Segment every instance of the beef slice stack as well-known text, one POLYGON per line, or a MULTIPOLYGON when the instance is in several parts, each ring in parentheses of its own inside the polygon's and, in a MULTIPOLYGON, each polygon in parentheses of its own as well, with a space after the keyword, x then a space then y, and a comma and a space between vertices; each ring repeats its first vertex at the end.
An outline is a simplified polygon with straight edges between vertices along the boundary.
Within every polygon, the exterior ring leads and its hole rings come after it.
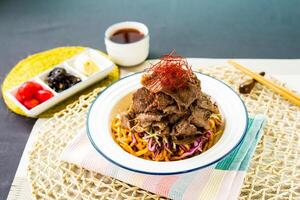
POLYGON ((193 136, 199 134, 203 134, 205 131, 210 129, 210 125, 208 120, 213 113, 219 113, 217 106, 211 101, 210 97, 201 91, 201 83, 193 73, 192 80, 188 82, 184 88, 170 90, 161 88, 159 91, 152 92, 150 87, 144 85, 133 94, 132 104, 127 112, 121 114, 121 122, 122 126, 133 130, 139 133, 146 132, 153 132, 167 136, 193 136))

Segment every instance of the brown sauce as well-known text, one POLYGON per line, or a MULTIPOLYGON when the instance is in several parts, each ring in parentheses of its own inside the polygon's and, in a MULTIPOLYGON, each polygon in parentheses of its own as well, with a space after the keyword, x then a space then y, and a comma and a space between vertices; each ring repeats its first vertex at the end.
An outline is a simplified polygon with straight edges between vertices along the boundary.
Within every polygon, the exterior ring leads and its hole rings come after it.
POLYGON ((129 28, 125 28, 127 29, 121 29, 115 32, 110 38, 111 41, 122 44, 126 44, 136 42, 140 40, 144 37, 144 34, 139 31, 135 29, 129 28))

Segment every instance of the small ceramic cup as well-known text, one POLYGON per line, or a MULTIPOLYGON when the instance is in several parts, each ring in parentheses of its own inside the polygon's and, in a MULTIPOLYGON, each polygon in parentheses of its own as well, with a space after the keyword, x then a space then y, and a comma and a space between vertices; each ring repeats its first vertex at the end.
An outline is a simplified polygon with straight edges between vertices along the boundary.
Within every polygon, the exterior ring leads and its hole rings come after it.
POLYGON ((105 32, 105 40, 106 50, 108 54, 116 64, 129 67, 130 66, 134 66, 141 63, 147 59, 149 52, 149 32, 147 26, 141 23, 137 22, 129 21, 125 21, 127 22, 121 22, 113 25, 108 28, 105 32), (132 28, 137 30, 144 34, 144 37, 140 40, 132 43, 124 44, 113 42, 110 38, 115 32, 121 29, 125 29, 128 28, 132 28))

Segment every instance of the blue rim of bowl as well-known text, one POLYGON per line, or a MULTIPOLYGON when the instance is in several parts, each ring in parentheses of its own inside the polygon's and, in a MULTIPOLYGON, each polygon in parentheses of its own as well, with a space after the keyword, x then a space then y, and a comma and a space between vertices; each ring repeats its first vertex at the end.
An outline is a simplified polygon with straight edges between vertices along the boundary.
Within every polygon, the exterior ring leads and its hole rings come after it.
POLYGON ((220 80, 217 79, 208 75, 198 72, 193 71, 196 73, 201 74, 208 77, 212 78, 218 81, 227 87, 234 92, 234 93, 240 100, 244 108, 246 116, 246 121, 243 134, 242 136, 235 146, 225 154, 219 158, 205 165, 200 166, 187 170, 180 171, 176 172, 159 172, 143 171, 130 168, 123 165, 113 160, 108 156, 103 153, 97 146, 93 140, 92 136, 91 136, 88 124, 89 120, 90 112, 94 104, 101 95, 103 93, 109 88, 113 85, 122 80, 127 78, 138 74, 143 73, 143 71, 141 71, 124 77, 113 83, 102 91, 96 98, 93 102, 88 111, 87 116, 86 126, 87 132, 88 137, 91 143, 98 153, 99 153, 105 158, 112 163, 120 167, 128 170, 131 171, 144 174, 155 175, 174 175, 187 173, 191 172, 208 167, 218 162, 228 155, 233 151, 240 145, 244 138, 246 134, 249 120, 247 108, 246 108, 245 104, 238 94, 229 86, 220 80))

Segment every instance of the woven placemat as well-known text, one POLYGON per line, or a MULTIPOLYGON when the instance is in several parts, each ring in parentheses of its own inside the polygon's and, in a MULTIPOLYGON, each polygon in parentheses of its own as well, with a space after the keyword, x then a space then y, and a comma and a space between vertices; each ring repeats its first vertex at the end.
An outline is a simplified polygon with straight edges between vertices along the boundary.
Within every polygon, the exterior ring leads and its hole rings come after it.
MULTIPOLYGON (((9 73, 4 80, 2 86, 2 94, 5 102, 8 108, 12 111, 18 114, 26 116, 24 112, 7 97, 6 92, 7 91, 28 80, 48 69, 59 64, 64 61, 81 52, 85 50, 85 47, 61 47, 49 50, 32 55, 20 61, 9 73)), ((77 100, 79 96, 90 93, 96 88, 108 85, 119 78, 119 70, 116 65, 113 70, 106 78, 75 95, 60 103, 51 108, 38 116, 39 117, 51 117, 55 113, 64 109, 68 105, 73 102, 77 100)), ((107 55, 99 51, 101 53, 106 56, 107 55)))
MULTIPOLYGON (((112 178, 107 177, 97 173, 89 171, 69 163, 61 162, 59 158, 62 151, 70 140, 74 137, 77 131, 85 125, 87 108, 95 98, 102 88, 99 88, 88 94, 81 96, 78 100, 70 105, 64 110, 56 114, 43 125, 40 129, 34 146, 30 154, 29 159, 28 173, 32 188, 33 194, 36 199, 159 199, 160 197, 112 178)), ((299 136, 300 122, 300 108, 292 105, 281 97, 260 84, 256 84, 255 88, 250 95, 242 95, 250 114, 264 113, 268 119, 265 129, 265 133, 257 147, 241 191, 240 199, 299 199, 300 195, 300 170, 299 159, 300 151, 299 144, 300 140, 299 136)), ((231 67, 219 66, 200 69, 205 73, 224 81, 235 89, 245 76, 231 67)), ((281 83, 273 79, 279 84, 281 83)))

